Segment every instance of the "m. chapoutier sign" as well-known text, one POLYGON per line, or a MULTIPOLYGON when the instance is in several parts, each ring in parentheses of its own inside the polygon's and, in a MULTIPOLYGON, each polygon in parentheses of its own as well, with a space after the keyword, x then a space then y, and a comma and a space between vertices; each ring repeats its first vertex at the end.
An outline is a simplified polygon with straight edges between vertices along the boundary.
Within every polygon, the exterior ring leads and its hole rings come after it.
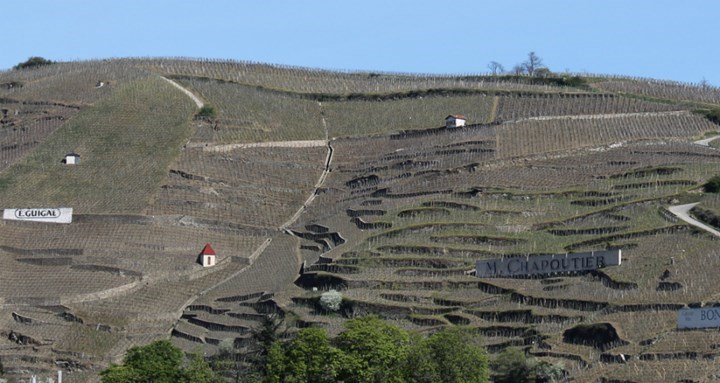
POLYGON ((3 219, 10 220, 15 220, 41 222, 64 223, 71 223, 73 210, 72 208, 16 208, 14 209, 4 209, 3 215, 3 219))
POLYGON ((478 260, 476 264, 476 277, 505 277, 520 276, 541 275, 568 272, 596 270, 605 266, 621 264, 621 250, 612 250, 610 251, 602 251, 582 253, 561 254, 526 257, 511 257, 499 259, 483 260, 478 260))

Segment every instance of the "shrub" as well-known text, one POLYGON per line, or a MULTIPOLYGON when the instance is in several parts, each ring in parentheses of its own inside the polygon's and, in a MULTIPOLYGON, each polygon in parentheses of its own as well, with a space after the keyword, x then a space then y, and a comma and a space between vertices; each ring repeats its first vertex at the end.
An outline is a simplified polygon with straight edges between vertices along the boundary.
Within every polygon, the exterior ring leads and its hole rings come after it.
POLYGON ((23 69, 40 67, 41 66, 53 64, 54 62, 41 57, 34 56, 36 57, 31 57, 24 62, 20 63, 13 67, 13 69, 23 69))
POLYGON ((609 323, 594 323, 592 324, 580 324, 564 331, 563 336, 563 341, 572 344, 580 344, 594 347, 604 351, 618 345, 628 343, 619 337, 615 328, 609 323))
POLYGON ((533 381, 533 368, 532 364, 522 350, 515 348, 508 348, 498 355, 497 359, 493 362, 493 367, 495 374, 492 380, 497 383, 528 383, 533 381))
POLYGON ((340 309, 342 302, 342 294, 334 289, 329 291, 322 294, 320 300, 320 304, 323 309, 327 311, 332 311, 336 312, 340 309))
POLYGON ((496 383, 552 383, 562 381, 565 375, 565 373, 561 367, 526 355, 524 351, 516 348, 508 348, 499 354, 493 365, 495 373, 493 381, 496 383))
POLYGON ((720 193, 720 176, 713 176, 704 186, 704 191, 707 193, 720 193))
POLYGON ((710 121, 716 124, 720 124, 720 108, 715 108, 711 109, 699 109, 693 111, 703 116, 710 121))
POLYGON ((569 76, 556 74, 549 71, 542 70, 536 76, 517 75, 506 75, 493 77, 505 81, 535 85, 542 85, 559 86, 583 88, 589 88, 588 82, 585 78, 578 76, 569 76))
POLYGON ((196 115, 196 119, 209 120, 215 119, 217 115, 217 113, 214 107, 205 105, 201 108, 196 115))

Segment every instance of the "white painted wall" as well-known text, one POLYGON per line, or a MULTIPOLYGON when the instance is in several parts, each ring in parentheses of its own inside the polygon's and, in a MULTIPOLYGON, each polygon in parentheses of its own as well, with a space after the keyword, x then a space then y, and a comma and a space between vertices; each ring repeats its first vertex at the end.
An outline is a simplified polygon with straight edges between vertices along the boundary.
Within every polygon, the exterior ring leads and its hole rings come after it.
POLYGON ((451 128, 465 126, 466 120, 464 119, 457 119, 452 117, 446 119, 446 127, 451 128))
POLYGON ((216 263, 216 256, 214 255, 209 255, 205 254, 207 255, 203 255, 203 267, 210 267, 215 265, 216 263))

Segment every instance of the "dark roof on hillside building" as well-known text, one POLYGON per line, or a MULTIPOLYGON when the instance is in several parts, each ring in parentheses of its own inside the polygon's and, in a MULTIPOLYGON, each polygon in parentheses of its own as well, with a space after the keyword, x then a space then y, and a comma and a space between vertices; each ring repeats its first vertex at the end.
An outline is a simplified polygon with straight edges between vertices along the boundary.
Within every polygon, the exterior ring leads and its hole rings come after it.
POLYGON ((450 118, 461 119, 466 120, 466 117, 463 115, 457 114, 455 115, 448 115, 446 118, 446 120, 450 118))

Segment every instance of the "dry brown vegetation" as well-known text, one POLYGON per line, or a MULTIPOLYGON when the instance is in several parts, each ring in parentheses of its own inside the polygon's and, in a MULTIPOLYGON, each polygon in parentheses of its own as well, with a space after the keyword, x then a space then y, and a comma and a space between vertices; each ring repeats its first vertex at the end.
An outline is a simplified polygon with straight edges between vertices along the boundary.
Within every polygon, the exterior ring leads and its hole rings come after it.
POLYGON ((129 59, 47 65, 38 69, 0 72, 0 199, 4 207, 67 206, 76 209, 72 225, 0 222, 0 359, 10 376, 46 372, 60 365, 70 379, 94 381, 98 370, 119 359, 126 348, 169 336, 182 348, 215 353, 226 338, 241 350, 251 330, 268 311, 297 316, 299 325, 321 325, 336 333, 346 317, 374 313, 420 332, 451 324, 469 325, 484 336, 491 353, 515 345, 566 370, 575 381, 702 381, 710 378, 720 342, 716 331, 677 331, 677 308, 719 302, 720 287, 713 276, 719 261, 717 239, 678 221, 664 209, 672 203, 700 200, 702 206, 717 211, 717 198, 699 196, 700 186, 718 171, 719 150, 690 142, 719 128, 691 110, 717 102, 713 89, 672 83, 613 78, 593 78, 592 88, 567 88, 475 76, 408 76, 396 74, 344 73, 226 61, 129 59), (623 249, 623 265, 592 272, 527 279, 479 279, 472 274, 476 259, 611 249, 623 249), (562 334, 581 324, 612 326, 620 339, 600 348, 567 341, 562 334), (196 119, 194 102, 158 76, 170 76, 217 110, 216 118, 196 119), (342 290, 345 311, 328 315, 317 307, 318 294, 329 288, 342 290), (204 270, 195 260, 204 243, 211 243, 219 255, 219 266, 204 270), (445 115, 467 114, 469 127, 442 129, 445 115), (70 168, 59 162, 69 150, 82 154, 81 164, 70 168))

